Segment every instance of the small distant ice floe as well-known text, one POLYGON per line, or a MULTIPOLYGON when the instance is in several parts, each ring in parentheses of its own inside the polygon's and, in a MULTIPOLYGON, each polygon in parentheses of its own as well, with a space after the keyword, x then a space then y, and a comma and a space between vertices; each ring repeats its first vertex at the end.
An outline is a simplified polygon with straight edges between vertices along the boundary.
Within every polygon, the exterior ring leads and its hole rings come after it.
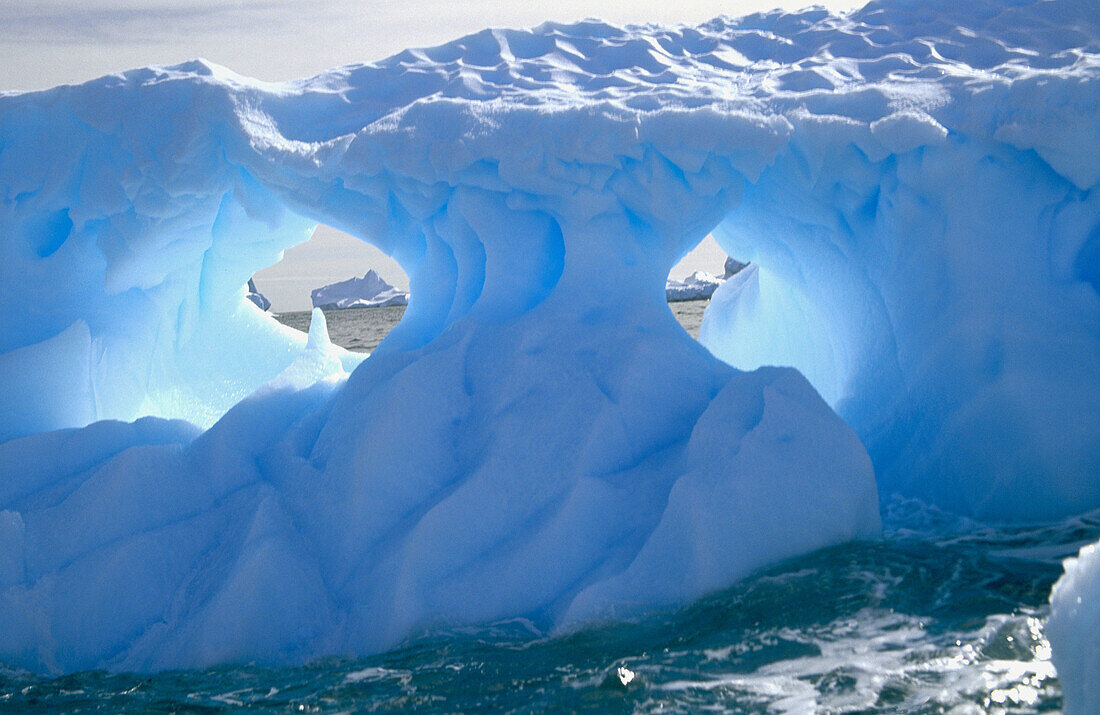
POLYGON ((715 291, 722 283, 747 265, 727 257, 724 267, 724 275, 720 277, 701 271, 696 271, 682 281, 671 279, 666 280, 666 299, 670 302, 709 299, 715 291))
POLYGON ((372 269, 361 278, 355 277, 316 289, 310 293, 314 308, 337 309, 364 307, 405 306, 408 302, 408 293, 395 288, 389 284, 372 269))
POLYGON ((254 280, 250 278, 247 285, 248 291, 246 298, 251 301, 263 311, 269 311, 271 304, 269 300, 261 293, 257 289, 255 285, 254 280))

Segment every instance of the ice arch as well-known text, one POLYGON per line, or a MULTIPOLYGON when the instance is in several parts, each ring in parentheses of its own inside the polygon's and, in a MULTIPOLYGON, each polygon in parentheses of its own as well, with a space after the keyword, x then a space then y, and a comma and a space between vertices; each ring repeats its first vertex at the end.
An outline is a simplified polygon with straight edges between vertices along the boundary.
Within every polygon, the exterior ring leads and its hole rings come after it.
POLYGON ((1084 4, 1064 3, 993 3, 964 8, 945 3, 930 7, 873 3, 854 16, 865 22, 862 49, 840 66, 819 55, 807 61, 820 74, 827 68, 876 82, 833 92, 803 93, 796 102, 780 91, 773 101, 791 107, 792 138, 714 233, 728 253, 758 266, 717 291, 699 336, 716 355, 745 370, 765 363, 797 366, 861 437, 871 453, 881 492, 913 495, 952 510, 988 518, 1048 518, 1100 506, 1100 293, 1097 289, 1100 224, 1100 144, 1097 13, 1084 4), (921 102, 906 94, 925 83, 921 102), (902 89, 893 84, 907 75, 911 82, 902 89))
POLYGON ((881 491, 914 495, 951 510, 992 519, 1051 518, 1100 505, 1100 393, 1100 301, 1082 266, 1092 265, 1088 254, 1100 211, 1095 185, 1084 190, 1034 153, 988 140, 946 134, 930 144, 887 156, 865 153, 854 146, 834 147, 824 165, 809 170, 797 149, 779 159, 715 233, 728 251, 754 261, 754 268, 717 291, 701 328, 701 340, 718 355, 744 370, 762 364, 791 364, 800 368, 841 416, 859 432, 872 455, 881 491))
MULTIPOLYGON (((915 234, 868 226, 870 197, 896 202, 883 220, 948 220, 955 209, 889 190, 891 172, 905 180, 926 156, 943 162, 1016 151, 1062 189, 1073 228, 1097 223, 1095 127, 1074 122, 1096 108, 1098 28, 1087 2, 981 3, 931 14, 903 3, 876 3, 851 16, 779 13, 678 28, 545 25, 531 31, 487 31, 444 45, 283 85, 255 82, 205 62, 130 72, 74 87, 0 97, 1 377, 3 436, 30 435, 0 445, 0 658, 36 668, 157 667, 246 659, 286 660, 382 648, 423 626, 524 615, 548 626, 695 597, 769 561, 878 530, 876 491, 866 454, 852 433, 794 370, 772 367, 744 374, 715 359, 677 326, 664 303, 663 280, 676 260, 716 226, 730 251, 759 250, 758 264, 785 287, 768 293, 766 280, 725 302, 749 332, 777 295, 790 333, 783 346, 850 418, 886 467, 907 455, 893 422, 926 409, 897 347, 943 326, 876 305, 905 299, 919 288, 901 260, 974 260, 952 230, 915 234), (413 295, 406 317, 369 360, 354 368, 315 325, 310 340, 275 329, 241 301, 246 278, 321 221, 375 243, 403 264, 413 295), (200 434, 186 423, 153 419, 47 432, 43 430, 150 413, 214 426, 200 434), (819 348, 804 350, 795 308, 819 326, 819 348), (837 208, 817 231, 818 203, 837 208)), ((1081 338, 1064 341, 1084 378, 1094 377, 1097 311, 1091 233, 1052 230, 1058 261, 1036 280, 1048 323, 1081 338)), ((1013 505, 1020 488, 1049 489, 1049 512, 1094 506, 1096 445, 1081 439, 1073 453, 1039 464, 1044 482, 998 482, 985 472, 965 477, 986 503, 1013 505)), ((971 376, 932 372, 922 379, 934 404, 951 415, 971 376)), ((998 175, 997 194, 1032 188, 1026 165, 998 175)), ((1037 238, 1033 231, 1005 244, 1004 261, 1018 268, 1037 238)), ((966 291, 944 297, 949 327, 965 331, 966 291)), ((1078 421, 1085 437, 1096 432, 1096 410, 1078 421)), ((1086 389, 1066 410, 1096 400, 1086 389)))

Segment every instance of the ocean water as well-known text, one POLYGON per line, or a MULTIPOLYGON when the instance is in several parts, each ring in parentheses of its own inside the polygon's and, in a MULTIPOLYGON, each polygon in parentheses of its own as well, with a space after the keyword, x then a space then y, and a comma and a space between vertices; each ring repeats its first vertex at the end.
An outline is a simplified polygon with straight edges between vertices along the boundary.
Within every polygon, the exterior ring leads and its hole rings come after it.
MULTIPOLYGON (((386 306, 388 307, 356 308, 324 311, 330 339, 333 343, 352 351, 361 352, 373 351, 393 326, 399 322, 405 311, 405 306, 386 306)), ((311 311, 281 313, 274 316, 282 323, 304 332, 308 332, 311 315, 311 311)))
MULTIPOLYGON (((1061 573, 1061 560, 1100 538, 1100 511, 1054 523, 997 526, 954 517, 914 501, 894 499, 884 505, 885 536, 880 540, 841 545, 775 565, 687 607, 654 612, 639 621, 595 624, 571 633, 545 633, 521 619, 472 628, 422 633, 391 652, 363 659, 326 658, 297 668, 231 667, 152 674, 85 672, 54 678, 0 668, 0 711, 73 712, 77 711, 196 712, 248 709, 276 712, 444 711, 501 710, 505 711, 692 712, 707 710, 801 713, 1033 713, 1059 710, 1062 698, 1043 633, 1049 590, 1061 573), (634 675, 625 685, 619 669, 634 675)), ((329 323, 334 338, 356 323, 377 327, 385 318, 362 309, 335 312, 329 323)), ((703 305, 678 304, 672 307, 697 325, 703 305)))
MULTIPOLYGON (((324 311, 326 322, 332 342, 349 350, 360 352, 369 352, 375 349, 388 332, 401 319, 405 310, 404 305, 373 308, 356 308, 324 311)), ((697 340, 704 310, 709 300, 670 303, 669 307, 687 331, 697 340)), ((310 311, 280 313, 275 316, 280 322, 304 332, 308 331, 311 315, 310 311)))

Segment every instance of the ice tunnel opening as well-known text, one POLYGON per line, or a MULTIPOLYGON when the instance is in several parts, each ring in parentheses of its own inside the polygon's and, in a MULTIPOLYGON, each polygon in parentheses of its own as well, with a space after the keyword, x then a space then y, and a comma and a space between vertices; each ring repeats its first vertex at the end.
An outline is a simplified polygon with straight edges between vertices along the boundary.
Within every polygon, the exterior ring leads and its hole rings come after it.
POLYGON ((400 257, 417 267, 421 257, 415 250, 409 255, 391 257, 385 235, 379 237, 346 220, 346 215, 329 216, 324 208, 287 200, 244 173, 232 197, 226 197, 211 230, 212 244, 203 254, 196 313, 189 327, 178 323, 168 329, 173 330, 174 372, 165 374, 131 418, 147 416, 183 418, 205 430, 252 393, 288 386, 299 390, 321 380, 338 385, 408 317, 409 274, 400 257), (330 301, 323 291, 334 286, 357 291, 372 289, 371 296, 353 296, 343 301, 330 301), (192 385, 207 390, 207 394, 189 395, 192 385), (231 346, 220 336, 227 331, 236 337, 231 346), (373 307, 370 298, 389 298, 373 307))
POLYGON ((260 293, 270 301, 270 315, 284 325, 308 334, 313 307, 321 308, 325 315, 329 336, 333 344, 356 353, 371 353, 401 320, 405 312, 409 293, 409 279, 401 265, 387 254, 368 242, 322 223, 318 225, 309 240, 286 250, 280 261, 256 273, 253 280, 260 293))
POLYGON ((711 235, 707 234, 697 245, 686 253, 668 272, 665 288, 667 305, 674 317, 693 339, 698 340, 702 320, 706 309, 715 291, 727 280, 737 274, 746 264, 727 255, 711 235))
POLYGON ((743 202, 722 218, 699 247, 711 243, 713 252, 727 258, 720 276, 721 280, 707 302, 696 338, 715 356, 739 370, 752 371, 762 367, 792 367, 801 372, 830 406, 837 409, 850 394, 860 346, 850 333, 851 326, 836 323, 834 281, 843 280, 852 269, 841 253, 823 258, 821 251, 797 250, 822 239, 823 227, 792 222, 767 188, 767 177, 748 191, 743 202))

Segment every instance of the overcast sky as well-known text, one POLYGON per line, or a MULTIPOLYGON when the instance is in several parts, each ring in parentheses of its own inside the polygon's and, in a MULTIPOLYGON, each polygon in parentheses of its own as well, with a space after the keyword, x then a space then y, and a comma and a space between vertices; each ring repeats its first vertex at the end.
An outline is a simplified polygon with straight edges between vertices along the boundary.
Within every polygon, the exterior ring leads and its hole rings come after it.
MULTIPOLYGON (((112 72, 152 64, 173 64, 200 56, 249 76, 274 81, 309 76, 338 65, 381 59, 408 47, 432 46, 486 27, 527 27, 549 20, 570 22, 594 16, 616 23, 698 23, 721 14, 736 16, 777 7, 800 9, 806 0, 516 0, 509 2, 494 0, 201 0, 0 0, 0 90, 30 90, 84 81, 112 72)), ((308 289, 375 268, 390 282, 405 288, 408 280, 393 261, 368 245, 323 226, 311 241, 287 252, 283 263, 257 274, 257 284, 281 311, 309 308, 308 289)), ((697 268, 719 273, 724 254, 709 240, 672 272, 678 278, 697 268)), ((835 11, 851 9, 859 0, 827 0, 815 3, 835 11)))

